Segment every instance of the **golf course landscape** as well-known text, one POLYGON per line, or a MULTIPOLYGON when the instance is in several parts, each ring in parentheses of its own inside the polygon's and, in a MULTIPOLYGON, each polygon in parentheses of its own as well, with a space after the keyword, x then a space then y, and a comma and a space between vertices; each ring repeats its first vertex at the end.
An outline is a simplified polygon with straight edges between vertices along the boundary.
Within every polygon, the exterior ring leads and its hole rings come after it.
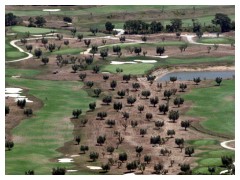
POLYGON ((5 5, 5 175, 168 175, 235 175, 235 5, 63 5, 5 5))

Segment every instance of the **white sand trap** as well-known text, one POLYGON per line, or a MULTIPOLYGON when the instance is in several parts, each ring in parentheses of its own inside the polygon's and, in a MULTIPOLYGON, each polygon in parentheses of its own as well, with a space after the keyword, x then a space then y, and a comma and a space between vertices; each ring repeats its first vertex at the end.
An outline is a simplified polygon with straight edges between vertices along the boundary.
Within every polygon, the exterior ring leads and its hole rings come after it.
POLYGON ((105 74, 110 74, 110 72, 101 72, 105 74))
POLYGON ((14 94, 12 93, 10 94, 5 94, 5 97, 11 97, 16 98, 20 96, 19 94, 15 94, 14 92, 14 94))
POLYGON ((79 170, 67 170, 67 172, 77 172, 79 170))
POLYGON ((136 62, 149 63, 156 63, 158 61, 154 60, 133 60, 136 62))
POLYGON ((123 174, 126 175, 135 175, 135 173, 125 173, 127 174, 123 174))
POLYGON ((224 170, 220 172, 220 175, 223 174, 227 173, 228 171, 229 170, 224 170))
POLYGON ((17 97, 15 98, 15 102, 17 102, 19 100, 24 100, 25 98, 26 102, 28 102, 32 103, 34 101, 32 101, 27 98, 24 97, 26 96, 22 97, 17 97))
POLYGON ((22 89, 20 88, 5 88, 5 93, 12 94, 14 94, 21 93, 22 89))
POLYGON ((85 166, 88 168, 94 170, 101 170, 102 168, 98 166, 85 166))
POLYGON ((126 64, 136 64, 136 62, 125 62, 115 61, 111 61, 110 65, 111 64, 113 65, 126 64))
POLYGON ((16 33, 6 33, 7 36, 16 35, 16 33))
POLYGON ((81 155, 79 155, 72 155, 69 157, 77 157, 81 155))
POLYGON ((62 163, 74 162, 72 158, 62 158, 57 160, 62 163))
POLYGON ((12 78, 20 78, 20 76, 12 76, 12 78))
POLYGON ((54 12, 61 11, 61 9, 44 9, 41 11, 54 12))
POLYGON ((157 56, 160 58, 168 58, 168 55, 164 55, 166 56, 157 56))

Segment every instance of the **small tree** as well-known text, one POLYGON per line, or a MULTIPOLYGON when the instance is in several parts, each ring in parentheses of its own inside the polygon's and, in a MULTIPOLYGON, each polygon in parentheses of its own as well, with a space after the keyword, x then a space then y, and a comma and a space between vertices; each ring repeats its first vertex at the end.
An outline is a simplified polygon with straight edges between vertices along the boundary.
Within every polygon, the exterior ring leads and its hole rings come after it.
POLYGON ((156 47, 156 53, 160 55, 160 56, 165 52, 165 48, 163 47, 156 47))
POLYGON ((99 153, 95 152, 90 152, 89 157, 93 162, 97 160, 95 159, 98 159, 99 155, 99 153))
POLYGON ((147 52, 148 51, 143 51, 144 58, 146 56, 147 52))
POLYGON ((160 174, 164 167, 163 164, 159 163, 158 163, 154 165, 154 170, 156 174, 160 174))
POLYGON ((105 27, 108 32, 109 30, 109 35, 111 32, 114 28, 115 27, 111 22, 107 21, 105 24, 105 27))
POLYGON ((97 142, 101 147, 102 145, 102 143, 103 145, 106 139, 105 135, 103 136, 98 136, 97 141, 97 142))
POLYGON ((147 99, 149 95, 150 97, 151 93, 149 90, 145 90, 141 92, 141 95, 145 97, 147 99))
POLYGON ((106 39, 102 39, 102 44, 105 45, 107 41, 106 39))
POLYGON ((76 109, 78 110, 73 110, 72 114, 74 118, 78 118, 80 114, 81 115, 82 114, 82 110, 80 109, 76 109))
POLYGON ((121 43, 125 42, 126 39, 125 36, 121 36, 120 38, 119 36, 119 39, 121 43))
POLYGON ((175 123, 175 122, 179 117, 179 113, 180 112, 176 111, 171 110, 169 113, 168 119, 169 118, 171 120, 175 123))
POLYGON ((107 81, 109 79, 109 75, 105 74, 103 75, 103 79, 106 83, 106 79, 107 81))
POLYGON ((134 47, 134 51, 138 56, 142 51, 141 47, 134 47))
POLYGON ((196 77, 198 78, 194 78, 193 80, 196 84, 197 86, 198 84, 198 83, 202 82, 201 81, 200 77, 196 77))
POLYGON ((175 130, 167 130, 167 135, 171 137, 172 139, 174 134, 175 136, 175 130))
POLYGON ((31 53, 33 46, 31 45, 26 45, 26 49, 31 53))
POLYGON ((102 90, 98 88, 94 89, 93 91, 97 98, 98 96, 99 98, 100 93, 101 95, 102 90))
POLYGON ((78 33, 77 38, 81 43, 81 41, 83 38, 83 34, 79 34, 78 33))
POLYGON ((175 140, 175 144, 177 144, 180 149, 180 145, 181 146, 183 147, 184 143, 184 139, 182 138, 176 138, 175 140))
POLYGON ((211 175, 214 173, 215 173, 215 167, 208 167, 208 170, 211 175))
POLYGON ((68 46, 69 44, 69 40, 64 40, 64 45, 68 46))
POLYGON ((126 81, 127 84, 128 82, 131 78, 131 75, 130 74, 126 75, 128 74, 124 74, 123 77, 123 81, 126 81))
POLYGON ((149 122, 153 117, 152 113, 146 113, 146 118, 149 122))
POLYGON ((138 111, 141 113, 144 109, 144 106, 143 105, 139 105, 138 107, 138 111))
POLYGON ((162 111, 165 116, 166 112, 168 112, 169 108, 167 103, 166 105, 164 104, 160 105, 159 106, 159 110, 161 113, 162 111))
POLYGON ((158 105, 159 100, 157 96, 156 96, 152 98, 150 98, 150 102, 155 108, 157 103, 158 105))
POLYGON ((115 124, 115 120, 107 120, 106 123, 109 127, 110 128, 112 128, 115 124))
POLYGON ((32 115, 33 113, 32 109, 28 109, 30 108, 24 110, 24 114, 28 116, 32 115))
POLYGON ((98 51, 98 46, 96 45, 92 45, 92 47, 90 51, 93 55, 93 58, 94 56, 98 51))
POLYGON ((110 84, 111 89, 114 90, 115 90, 116 86, 117 86, 117 82, 114 80, 112 80, 110 84))
POLYGON ((94 36, 95 36, 98 31, 98 28, 90 28, 90 33, 91 31, 94 36))
POLYGON ((100 67, 98 65, 94 65, 96 66, 93 66, 92 71, 93 69, 93 72, 97 74, 100 70, 100 67))
POLYGON ((144 136, 147 132, 147 129, 140 129, 140 134, 143 138, 144 136))
POLYGON ((134 129, 138 124, 138 122, 136 121, 131 121, 131 125, 134 129))
POLYGON ((70 30, 73 38, 74 38, 77 31, 76 28, 73 28, 70 30))
POLYGON ((24 108, 26 104, 26 100, 25 99, 21 100, 19 99, 17 102, 17 106, 18 106, 23 109, 24 108))
POLYGON ((52 171, 52 175, 65 175, 66 171, 66 168, 58 167, 57 168, 53 168, 52 171))
POLYGON ((181 90, 181 92, 185 92, 183 91, 187 88, 187 84, 185 84, 181 83, 179 86, 179 87, 181 90))
POLYGON ((122 109, 122 103, 120 102, 114 102, 113 108, 114 108, 117 112, 122 109))
POLYGON ((216 77, 216 79, 215 80, 218 85, 219 87, 222 81, 222 78, 220 77, 216 77))
POLYGON ((185 128, 185 132, 186 130, 190 125, 190 124, 189 120, 185 120, 187 121, 181 121, 181 127, 185 128))
POLYGON ((44 38, 42 38, 41 41, 43 45, 46 45, 48 43, 48 39, 44 38))
POLYGON ((25 171, 25 175, 34 175, 34 170, 27 170, 29 171, 25 171))
POLYGON ((82 127, 86 127, 85 126, 88 121, 88 119, 81 119, 80 123, 82 127))
POLYGON ((94 103, 89 103, 89 109, 93 111, 95 110, 96 106, 96 102, 92 102, 94 103))
POLYGON ((194 148, 192 147, 186 147, 185 150, 185 154, 189 156, 190 158, 191 156, 194 152, 194 148))
POLYGON ((184 164, 186 163, 180 165, 180 170, 184 173, 180 173, 184 175, 191 174, 190 165, 188 164, 184 164))
POLYGON ((80 75, 79 73, 79 77, 83 82, 86 77, 87 76, 86 73, 81 73, 80 75))
POLYGON ((127 98, 127 103, 130 104, 131 104, 131 107, 136 101, 136 97, 130 96, 127 98))
POLYGON ((119 68, 116 68, 116 72, 119 73, 123 72, 123 69, 119 68))
POLYGON ((233 163, 233 158, 229 156, 222 156, 221 159, 223 166, 228 167, 233 163))
POLYGON ((137 154, 135 155, 138 157, 142 156, 141 155, 142 150, 143 152, 143 147, 142 146, 139 146, 135 147, 135 150, 137 154))
POLYGON ((151 163, 151 156, 149 155, 145 155, 144 158, 144 160, 148 165, 150 161, 151 163))
POLYGON ((12 141, 5 141, 5 149, 6 147, 8 151, 12 151, 11 150, 14 146, 14 142, 12 141))
POLYGON ((88 86, 89 88, 93 88, 91 87, 95 84, 94 83, 93 81, 88 81, 85 83, 87 87, 88 86))
POLYGON ((24 39, 20 39, 20 41, 24 46, 27 42, 27 39, 23 38, 24 39))
POLYGON ((126 165, 127 171, 128 169, 131 173, 133 169, 134 170, 137 169, 138 165, 137 167, 137 163, 138 162, 134 161, 130 163, 127 163, 126 165))
POLYGON ((115 54, 116 52, 118 56, 121 51, 121 47, 117 45, 118 46, 113 46, 113 51, 115 54))
POLYGON ((91 43, 91 39, 84 39, 84 43, 88 48, 91 43))
POLYGON ((177 82, 177 77, 173 76, 171 76, 170 79, 170 81, 174 83, 176 80, 177 82))
POLYGON ((42 54, 42 50, 38 48, 39 49, 35 49, 34 51, 34 55, 38 58, 40 58, 40 57, 42 54))
POLYGON ((122 113, 124 119, 127 120, 129 117, 129 113, 125 112, 122 113))
POLYGON ((107 152, 111 153, 110 154, 111 156, 114 151, 115 150, 113 146, 108 146, 107 148, 107 152))
POLYGON ((156 121, 155 123, 155 127, 159 129, 164 126, 164 121, 156 121))
POLYGON ((128 156, 127 157, 127 153, 123 152, 125 153, 121 153, 120 152, 119 157, 118 159, 123 162, 127 160, 128 156))
POLYGON ((178 97, 174 99, 174 105, 178 105, 176 106, 180 107, 180 105, 184 103, 184 99, 179 97, 178 97))
POLYGON ((147 37, 146 36, 142 36, 141 39, 144 43, 145 42, 147 41, 147 37))
POLYGON ((100 120, 103 120, 106 116, 107 118, 107 113, 105 112, 98 112, 97 115, 98 118, 99 116, 100 120))
POLYGON ((164 93, 164 97, 168 98, 166 99, 169 100, 171 95, 172 95, 172 91, 170 90, 165 90, 164 93))
POLYGON ((9 106, 5 106, 5 116, 10 113, 10 109, 9 106))
POLYGON ((80 136, 76 136, 75 139, 75 140, 79 146, 81 140, 80 136))
POLYGON ((120 95, 121 99, 125 96, 125 90, 121 90, 117 92, 117 93, 119 97, 120 95))
POLYGON ((107 58, 108 54, 108 49, 103 49, 101 50, 100 51, 100 55, 103 59, 104 60, 106 56, 107 58))
POLYGON ((210 53, 211 47, 212 46, 208 46, 207 48, 207 52, 210 53))
POLYGON ((107 172, 108 171, 110 170, 110 166, 109 163, 105 163, 107 164, 104 164, 101 166, 103 171, 107 172))
POLYGON ((75 74, 76 72, 79 68, 80 67, 76 64, 74 64, 73 66, 72 64, 72 69, 75 74))
POLYGON ((85 152, 89 150, 89 148, 90 147, 83 145, 80 146, 80 151, 82 151, 85 155, 85 152))
POLYGON ((107 104, 108 106, 110 102, 111 104, 112 100, 112 96, 105 96, 104 98, 103 96, 102 102, 107 104))
POLYGON ((140 84, 138 83, 132 83, 133 90, 134 88, 135 90, 136 91, 140 88, 140 84))

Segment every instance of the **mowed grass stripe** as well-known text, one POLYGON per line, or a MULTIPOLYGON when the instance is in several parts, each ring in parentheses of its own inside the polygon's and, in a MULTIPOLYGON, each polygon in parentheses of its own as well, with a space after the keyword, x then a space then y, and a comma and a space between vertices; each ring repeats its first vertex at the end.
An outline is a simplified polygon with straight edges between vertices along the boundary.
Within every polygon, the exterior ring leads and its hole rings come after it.
POLYGON ((87 95, 87 92, 80 90, 83 84, 79 82, 54 81, 21 79, 6 78, 6 81, 9 87, 14 86, 25 87, 29 89, 29 93, 44 101, 44 106, 39 111, 35 112, 36 116, 32 118, 23 121, 12 131, 13 135, 21 138, 21 142, 14 141, 15 145, 12 151, 6 153, 6 174, 24 174, 25 170, 33 169, 36 174, 51 174, 51 168, 59 166, 64 166, 69 168, 73 165, 70 163, 64 164, 48 161, 51 159, 64 156, 55 150, 63 145, 64 143, 73 139, 72 134, 73 126, 69 119, 71 116, 73 109, 79 108, 86 112, 89 103, 96 100, 87 95))
MULTIPOLYGON (((193 117, 199 117, 205 119, 200 122, 201 126, 207 130, 220 133, 234 136, 235 131, 234 126, 235 128, 235 109, 234 100, 235 90, 234 92, 235 86, 235 80, 223 80, 221 86, 214 86, 206 88, 194 89, 188 94, 182 96, 188 101, 193 101, 193 107, 186 114, 193 117)), ((214 81, 213 85, 216 84, 214 81)))

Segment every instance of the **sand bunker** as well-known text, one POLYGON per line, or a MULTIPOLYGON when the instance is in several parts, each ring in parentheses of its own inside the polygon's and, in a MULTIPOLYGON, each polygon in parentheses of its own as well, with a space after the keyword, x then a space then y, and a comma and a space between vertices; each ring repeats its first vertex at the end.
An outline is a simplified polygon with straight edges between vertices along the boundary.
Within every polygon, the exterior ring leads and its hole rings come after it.
POLYGON ((136 62, 149 63, 156 63, 158 61, 154 60, 133 60, 136 62))
POLYGON ((9 36, 16 35, 16 33, 8 33, 5 35, 9 36))
POLYGON ((69 157, 77 157, 81 155, 79 155, 72 155, 69 157))
POLYGON ((164 55, 166 56, 157 56, 160 58, 168 58, 168 55, 164 55))
POLYGON ((12 78, 20 78, 20 76, 12 76, 12 78))
POLYGON ((126 175, 136 175, 133 173, 125 173, 127 174, 123 174, 126 175))
POLYGON ((22 89, 20 88, 5 88, 5 93, 12 94, 21 93, 22 89))
POLYGON ((41 11, 54 12, 61 11, 61 9, 44 9, 41 11))
POLYGON ((111 61, 110 65, 111 64, 113 65, 126 64, 136 64, 136 62, 125 62, 115 61, 111 61))
POLYGON ((62 158, 57 160, 61 163, 63 163, 74 162, 72 158, 62 158))
POLYGON ((75 172, 79 170, 77 170, 67 170, 67 172, 75 172))
POLYGON ((101 170, 102 168, 98 166, 85 166, 88 168, 94 170, 101 170))

